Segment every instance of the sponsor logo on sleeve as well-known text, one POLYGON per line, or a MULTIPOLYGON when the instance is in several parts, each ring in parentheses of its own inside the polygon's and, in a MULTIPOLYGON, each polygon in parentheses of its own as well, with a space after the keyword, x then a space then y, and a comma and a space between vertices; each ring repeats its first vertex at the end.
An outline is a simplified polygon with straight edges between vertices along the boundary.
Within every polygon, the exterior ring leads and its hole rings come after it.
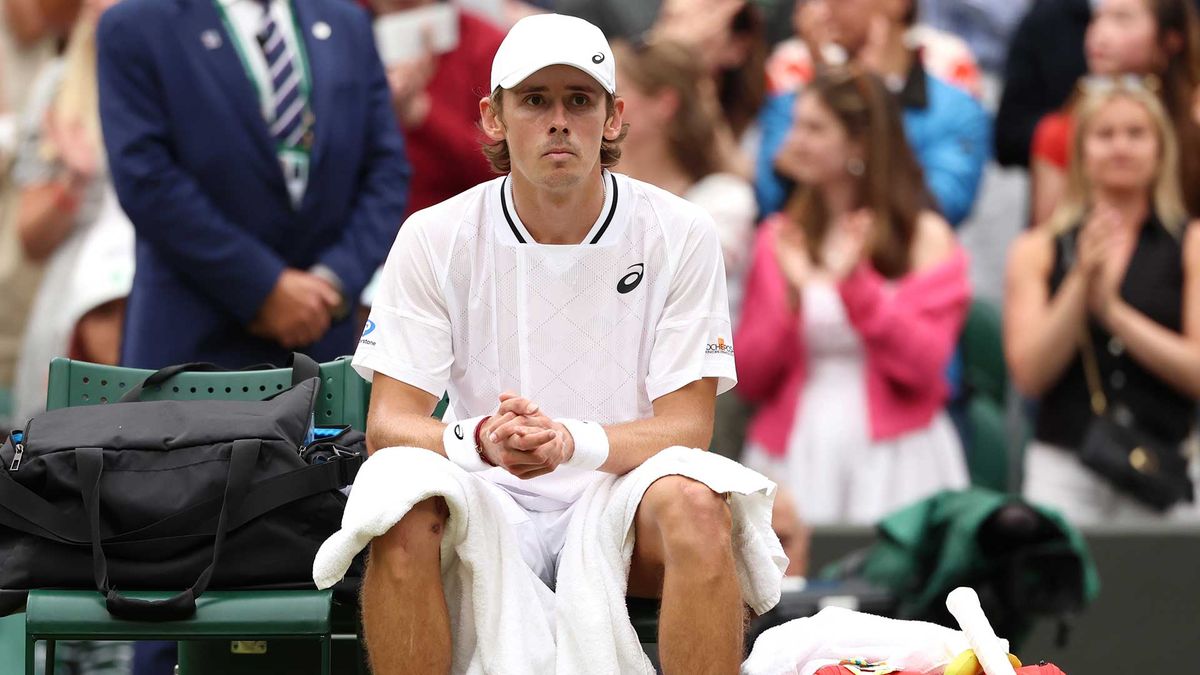
POLYGON ((726 355, 730 356, 734 356, 734 349, 732 344, 727 343, 723 337, 718 337, 715 343, 709 343, 706 347, 706 354, 726 355))
POLYGON ((376 329, 376 322, 369 320, 365 323, 365 327, 360 340, 361 345, 376 346, 376 342, 367 338, 367 336, 372 334, 376 329))

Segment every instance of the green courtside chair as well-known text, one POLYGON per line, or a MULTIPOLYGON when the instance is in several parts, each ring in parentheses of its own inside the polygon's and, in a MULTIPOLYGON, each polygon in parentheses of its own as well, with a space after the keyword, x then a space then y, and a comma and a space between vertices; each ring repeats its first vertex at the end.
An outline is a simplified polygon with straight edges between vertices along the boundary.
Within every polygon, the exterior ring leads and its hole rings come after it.
POLYGON ((967 462, 972 484, 1003 492, 1009 487, 1009 443, 1006 414, 1008 383, 1003 347, 1000 310, 987 301, 977 299, 973 302, 959 340, 959 345, 963 366, 963 381, 966 394, 967 462))
MULTIPOLYGON (((272 640, 306 640, 316 648, 306 663, 318 663, 323 674, 331 673, 332 591, 208 591, 198 601, 194 618, 175 622, 133 622, 117 620, 107 613, 102 596, 94 591, 31 591, 25 614, 26 674, 33 675, 33 648, 39 639, 47 642, 47 673, 53 669, 54 641, 70 639, 105 640, 222 640, 250 655, 272 640)), ((154 371, 100 365, 59 358, 51 362, 47 408, 53 409, 71 406, 102 404, 118 400, 128 388, 143 380, 154 371)), ((291 369, 253 371, 181 373, 157 388, 146 388, 141 399, 211 399, 256 400, 291 386, 291 369)), ((349 356, 320 365, 321 388, 316 411, 317 426, 349 425, 364 430, 370 387, 351 369, 349 356)), ((255 667, 253 672, 269 675, 275 672, 301 673, 294 665, 255 667)), ((160 598, 164 593, 130 593, 131 597, 160 598)), ((182 651, 201 642, 183 642, 182 651)), ((349 672, 359 670, 356 662, 349 672)), ((180 675, 198 675, 182 671, 180 675)))
POLYGON ((982 395, 1003 406, 1008 392, 1008 377, 1003 348, 1001 312, 997 306, 986 300, 976 299, 972 303, 959 339, 959 346, 963 362, 963 380, 971 395, 982 395))

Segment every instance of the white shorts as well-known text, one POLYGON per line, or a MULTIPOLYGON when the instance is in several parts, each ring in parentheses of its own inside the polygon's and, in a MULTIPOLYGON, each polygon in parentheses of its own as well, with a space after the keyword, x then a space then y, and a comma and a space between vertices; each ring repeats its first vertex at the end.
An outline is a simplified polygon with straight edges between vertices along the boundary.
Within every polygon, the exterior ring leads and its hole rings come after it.
POLYGON ((506 520, 512 528, 518 542, 522 558, 534 573, 551 589, 555 588, 559 558, 563 549, 570 520, 575 511, 575 503, 561 510, 549 511, 535 511, 526 509, 502 486, 482 478, 476 478, 496 497, 496 501, 502 506, 506 520))

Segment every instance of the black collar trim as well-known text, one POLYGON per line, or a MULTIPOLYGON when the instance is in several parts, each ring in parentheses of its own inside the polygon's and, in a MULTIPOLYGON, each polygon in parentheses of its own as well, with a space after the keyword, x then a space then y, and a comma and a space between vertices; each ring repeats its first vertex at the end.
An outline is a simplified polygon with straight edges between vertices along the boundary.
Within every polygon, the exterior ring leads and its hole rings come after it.
MULTIPOLYGON (((611 180, 612 199, 608 213, 603 223, 589 244, 597 244, 605 233, 613 220, 616 212, 618 201, 618 188, 615 176, 610 172, 608 174, 611 180)), ((501 184, 501 204, 503 213, 509 227, 517 241, 522 244, 528 243, 516 225, 508 207, 507 196, 508 176, 501 184)))
POLYGON ((510 213, 508 208, 506 195, 508 180, 507 176, 502 183, 501 188, 501 203, 503 212, 506 220, 512 232, 519 243, 523 244, 527 243, 516 226, 510 213))
POLYGON ((602 225, 589 244, 597 244, 613 220, 617 208, 618 200, 618 191, 616 178, 610 171, 609 175, 611 179, 612 199, 609 211, 602 225))

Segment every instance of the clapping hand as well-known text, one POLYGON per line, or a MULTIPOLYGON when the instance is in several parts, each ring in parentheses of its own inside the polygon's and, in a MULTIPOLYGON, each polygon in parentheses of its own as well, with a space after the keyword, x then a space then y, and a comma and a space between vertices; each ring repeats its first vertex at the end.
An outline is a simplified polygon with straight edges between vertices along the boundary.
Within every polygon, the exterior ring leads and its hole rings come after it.
POLYGON ((870 237, 874 227, 874 218, 870 211, 863 208, 843 215, 836 220, 824 240, 821 253, 822 266, 837 280, 845 279, 858 265, 866 255, 870 237))
POLYGON ((776 244, 775 248, 776 260, 793 293, 798 294, 811 277, 813 265, 811 259, 806 236, 801 227, 791 223, 779 225, 776 231, 776 244))
POLYGON ((1129 252, 1132 246, 1131 235, 1132 228, 1124 226, 1118 211, 1104 204, 1098 204, 1085 221, 1077 241, 1077 255, 1079 268, 1087 282, 1089 310, 1098 318, 1103 319, 1119 298, 1119 290, 1129 252))

